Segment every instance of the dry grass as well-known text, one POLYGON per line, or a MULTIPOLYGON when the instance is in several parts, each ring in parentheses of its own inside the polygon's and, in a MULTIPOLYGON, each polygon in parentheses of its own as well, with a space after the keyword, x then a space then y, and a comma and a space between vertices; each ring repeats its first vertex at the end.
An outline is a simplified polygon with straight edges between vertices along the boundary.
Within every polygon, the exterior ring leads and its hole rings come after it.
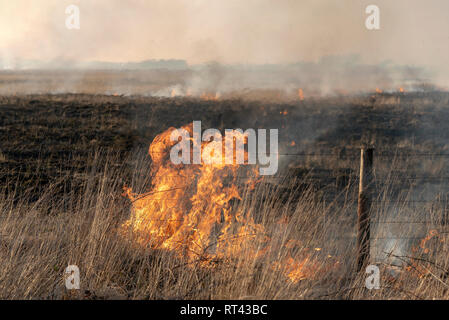
MULTIPOLYGON (((121 237, 117 230, 130 213, 130 204, 119 192, 123 183, 122 168, 110 165, 118 160, 113 156, 102 157, 98 153, 92 160, 93 165, 86 175, 80 192, 62 192, 66 177, 54 183, 35 202, 29 202, 26 195, 6 191, 0 201, 0 234, 1 238, 0 257, 2 264, 0 272, 0 297, 4 299, 61 299, 65 298, 98 299, 122 298, 129 299, 325 299, 419 299, 449 298, 447 291, 449 263, 447 253, 448 239, 442 232, 425 245, 430 251, 425 254, 424 249, 404 251, 378 263, 381 269, 381 290, 367 290, 364 285, 365 275, 354 273, 354 201, 346 194, 343 202, 325 203, 312 188, 296 192, 292 183, 285 200, 286 189, 269 183, 260 183, 254 192, 245 189, 243 200, 234 204, 235 208, 252 214, 264 225, 271 240, 271 250, 261 258, 255 259, 245 252, 237 259, 217 262, 214 268, 200 267, 200 261, 189 262, 170 251, 137 247, 131 235, 121 237), (272 265, 290 254, 299 258, 304 250, 321 247, 313 256, 323 263, 330 261, 327 255, 332 255, 339 263, 323 274, 294 283, 272 265), (64 288, 63 275, 65 267, 70 264, 78 265, 81 271, 81 291, 69 292, 64 288), (392 270, 392 258, 401 260, 412 269, 405 272, 403 267, 392 270), (300 240, 301 245, 292 252, 283 245, 290 239, 300 240)), ((132 186, 138 191, 148 187, 148 162, 144 155, 134 160, 134 172, 132 186)), ((417 210, 413 211, 398 202, 395 207, 409 219, 422 218, 424 212, 417 210)), ((433 205, 433 215, 427 218, 426 231, 440 223, 441 212, 433 205)), ((380 217, 383 211, 392 209, 383 204, 374 215, 380 217)), ((400 237, 408 238, 416 229, 401 231, 400 237)), ((380 194, 386 197, 390 191, 385 187, 380 194)), ((249 247, 243 250, 255 250, 249 247)))
POLYGON ((0 97, 0 131, 3 135, 0 174, 0 298, 81 299, 123 298, 128 299, 374 299, 447 299, 448 273, 448 157, 419 157, 412 153, 446 153, 449 148, 447 94, 401 96, 401 101, 390 105, 386 96, 372 102, 369 97, 311 100, 290 105, 228 100, 214 102, 191 99, 162 99, 138 97, 113 97, 93 95, 73 95, 0 97), (147 191, 151 184, 147 148, 153 137, 171 126, 184 126, 200 114, 205 128, 280 128, 281 153, 325 154, 321 156, 281 156, 282 175, 288 175, 288 179, 268 178, 251 191, 242 189, 242 201, 233 202, 233 208, 248 213, 263 225, 270 240, 268 252, 255 260, 249 252, 259 249, 248 245, 237 258, 217 261, 215 268, 203 268, 200 261, 190 262, 173 252, 139 247, 131 234, 120 236, 120 225, 130 217, 131 203, 120 194, 125 183, 138 193, 147 191), (356 147, 367 141, 377 145, 375 162, 376 196, 372 214, 371 262, 381 267, 381 290, 366 290, 365 273, 355 273, 355 242, 358 156, 356 147), (304 258, 305 251, 328 269, 294 283, 276 265, 290 255, 299 261, 304 258), (80 267, 82 290, 68 293, 63 282, 64 268, 71 263, 80 267), (433 229, 438 233, 421 246, 421 240, 433 229), (299 241, 293 251, 284 245, 290 240, 299 241), (379 157, 385 151, 399 156, 379 157), (293 139, 297 147, 288 147, 293 139))

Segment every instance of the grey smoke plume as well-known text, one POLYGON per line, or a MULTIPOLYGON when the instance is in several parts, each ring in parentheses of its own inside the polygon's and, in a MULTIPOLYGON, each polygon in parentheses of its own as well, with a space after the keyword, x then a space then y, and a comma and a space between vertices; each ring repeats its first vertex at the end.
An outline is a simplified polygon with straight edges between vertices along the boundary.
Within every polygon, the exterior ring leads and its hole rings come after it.
POLYGON ((281 0, 191 0, 150 0, 146 1, 136 0, 47 0, 37 1, 17 0, 0 2, 0 68, 20 68, 32 66, 42 68, 48 66, 83 66, 90 61, 119 62, 136 62, 151 59, 183 59, 191 66, 217 60, 217 64, 194 69, 193 76, 185 81, 198 90, 211 90, 215 87, 234 89, 232 82, 236 79, 239 88, 261 82, 261 86, 273 87, 265 83, 271 67, 273 82, 278 81, 277 73, 286 71, 290 75, 282 81, 282 88, 295 88, 300 81, 304 87, 309 85, 325 93, 361 83, 368 87, 391 83, 396 86, 397 77, 404 78, 407 72, 404 67, 399 70, 393 66, 409 66, 409 78, 413 80, 431 76, 434 83, 441 86, 449 86, 447 61, 449 46, 447 39, 449 2, 442 0, 435 0, 430 3, 417 0, 376 0, 381 12, 381 30, 369 31, 364 27, 365 9, 372 1, 307 0, 303 1, 281 0), (65 26, 65 8, 72 3, 80 7, 81 30, 68 30, 65 26), (358 61, 341 59, 339 64, 327 57, 358 57, 358 61), (258 66, 256 71, 250 65, 264 65, 265 73, 258 66), (243 68, 221 67, 244 64, 243 68), (299 61, 305 61, 299 66, 291 66, 299 61), (325 73, 310 75, 324 69, 325 73))
POLYGON ((139 94, 159 96, 198 96, 205 95, 223 97, 236 97, 254 99, 272 99, 283 100, 299 99, 299 89, 306 98, 333 95, 346 95, 364 92, 373 92, 378 88, 384 91, 398 91, 400 87, 407 91, 439 88, 434 85, 429 86, 435 76, 429 69, 387 63, 376 65, 362 64, 358 56, 327 56, 316 62, 300 62, 292 64, 236 65, 225 65, 215 62, 190 66, 180 60, 154 61, 147 61, 140 63, 84 63, 74 67, 61 61, 55 61, 43 65, 44 71, 34 72, 32 67, 39 63, 34 61, 21 61, 24 70, 14 72, 0 89, 0 93, 54 93, 73 92, 114 94, 139 94))

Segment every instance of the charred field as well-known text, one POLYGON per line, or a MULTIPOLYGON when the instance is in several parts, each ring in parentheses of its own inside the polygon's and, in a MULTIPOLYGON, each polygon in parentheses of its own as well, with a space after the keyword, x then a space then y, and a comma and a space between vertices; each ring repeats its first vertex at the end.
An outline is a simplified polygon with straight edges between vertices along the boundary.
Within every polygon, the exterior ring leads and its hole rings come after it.
POLYGON ((0 258, 3 262, 0 278, 0 298, 81 299, 387 299, 448 299, 448 228, 449 94, 445 92, 411 92, 407 93, 377 93, 354 96, 277 101, 233 99, 211 100, 189 97, 167 98, 81 94, 6 95, 0 97, 0 182, 0 258), (203 129, 279 129, 279 169, 276 175, 242 180, 243 168, 220 168, 207 176, 203 168, 189 169, 162 164, 149 155, 149 147, 157 136, 172 127, 179 128, 201 119, 203 129), (369 291, 365 286, 365 273, 355 272, 358 173, 362 146, 374 146, 375 193, 371 215, 371 263, 379 266, 383 275, 379 289, 369 291), (65 290, 63 279, 64 267, 77 264, 81 271, 81 291, 65 290), (173 172, 181 175, 172 180, 173 172), (187 183, 188 189, 177 189, 187 183))

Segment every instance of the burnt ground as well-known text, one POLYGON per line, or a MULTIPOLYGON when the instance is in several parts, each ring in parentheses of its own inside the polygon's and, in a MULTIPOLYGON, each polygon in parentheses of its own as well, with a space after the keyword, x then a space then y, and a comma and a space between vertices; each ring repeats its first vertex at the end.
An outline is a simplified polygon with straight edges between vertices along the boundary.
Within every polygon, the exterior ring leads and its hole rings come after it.
MULTIPOLYGON (((117 154, 117 164, 127 168, 126 162, 134 153, 146 150, 154 137, 169 127, 179 127, 195 120, 201 120, 203 130, 207 128, 250 128, 279 129, 280 152, 287 155, 280 162, 296 167, 296 171, 315 169, 315 173, 325 178, 341 171, 354 170, 346 165, 329 167, 329 163, 356 156, 361 145, 374 145, 379 152, 434 153, 449 153, 449 94, 437 92, 425 93, 385 94, 308 100, 279 103, 241 100, 207 101, 191 98, 161 98, 132 96, 128 97, 78 94, 12 96, 0 96, 0 183, 19 194, 27 191, 37 195, 56 179, 63 177, 77 177, 89 171, 96 151, 117 154), (311 159, 304 161, 300 155, 311 154, 326 154, 325 160, 311 159)), ((125 184, 132 172, 125 170, 123 177, 125 184)), ((76 184, 75 178, 71 183, 76 184)))

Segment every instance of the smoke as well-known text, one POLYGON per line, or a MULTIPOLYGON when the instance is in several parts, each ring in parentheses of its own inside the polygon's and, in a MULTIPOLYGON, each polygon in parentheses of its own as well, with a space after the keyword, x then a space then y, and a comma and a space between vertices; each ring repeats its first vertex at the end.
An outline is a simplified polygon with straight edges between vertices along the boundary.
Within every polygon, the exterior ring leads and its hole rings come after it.
POLYGON ((430 84, 435 74, 425 68, 396 65, 389 63, 375 65, 360 63, 360 57, 353 55, 349 56, 325 56, 317 62, 300 62, 292 64, 238 65, 225 65, 217 62, 179 67, 182 63, 178 61, 171 62, 147 61, 139 64, 105 63, 80 64, 74 68, 70 62, 67 67, 64 63, 56 62, 39 65, 45 69, 38 72, 33 71, 36 62, 21 63, 25 70, 13 72, 0 88, 0 93, 59 93, 70 92, 74 93, 137 94, 160 96, 219 96, 223 98, 236 98, 275 100, 299 100, 299 89, 305 98, 323 96, 346 95, 373 91, 378 88, 385 92, 396 92, 401 88, 406 91, 418 91, 439 89, 436 85, 430 84))
POLYGON ((433 82, 441 86, 449 86, 447 60, 449 45, 446 35, 449 25, 446 15, 449 3, 443 0, 435 0, 430 4, 418 0, 376 1, 381 13, 381 30, 371 32, 365 28, 365 8, 372 1, 307 0, 303 1, 283 0, 171 0, 125 0, 44 0, 40 1, 18 0, 0 2, 0 69, 18 69, 30 66, 80 66, 89 61, 132 62, 154 59, 180 59, 188 61, 195 71, 192 78, 186 80, 194 88, 207 91, 215 88, 234 89, 232 82, 237 79, 240 88, 260 82, 260 86, 272 87, 265 78, 273 76, 272 83, 279 80, 275 73, 287 72, 292 80, 282 79, 282 86, 296 90, 297 82, 312 83, 325 93, 363 83, 368 87, 391 83, 394 87, 397 76, 406 77, 405 67, 398 69, 394 66, 409 66, 409 78, 413 80, 431 76, 433 82), (70 4, 79 5, 81 30, 68 30, 65 25, 66 16, 65 9, 70 4), (229 70, 231 65, 263 65, 267 72, 249 67, 229 70), (270 74, 268 65, 276 65, 270 74), (335 57, 340 57, 340 64, 335 64, 335 57), (357 57, 357 61, 351 60, 346 57, 357 57))
POLYGON ((433 74, 430 70, 418 67, 397 65, 390 63, 375 65, 366 64, 362 63, 360 57, 355 55, 347 56, 326 56, 316 62, 298 62, 293 64, 237 65, 224 65, 216 62, 212 63, 192 66, 190 73, 186 74, 186 78, 170 88, 165 89, 167 93, 175 91, 181 95, 188 93, 195 95, 203 93, 217 93, 223 96, 256 97, 270 97, 274 98, 295 99, 299 98, 298 90, 301 89, 303 94, 307 97, 311 97, 331 95, 343 95, 364 92, 372 92, 377 88, 386 91, 398 91, 399 87, 407 91, 425 90, 425 84, 433 78, 433 74))

